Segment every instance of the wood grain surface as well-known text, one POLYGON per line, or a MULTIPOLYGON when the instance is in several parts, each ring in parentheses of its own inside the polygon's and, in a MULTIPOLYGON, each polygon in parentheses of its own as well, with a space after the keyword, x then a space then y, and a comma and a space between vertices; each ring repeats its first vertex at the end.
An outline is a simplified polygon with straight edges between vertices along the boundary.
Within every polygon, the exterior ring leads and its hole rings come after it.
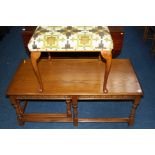
POLYGON ((104 69, 105 65, 102 61, 99 61, 95 59, 53 59, 51 62, 45 59, 41 59, 39 63, 39 69, 41 73, 42 78, 44 87, 44 92, 38 92, 38 88, 39 86, 32 67, 30 60, 26 60, 22 61, 9 86, 7 91, 7 95, 42 95, 40 96, 49 95, 105 95, 103 96, 112 95, 142 95, 143 93, 133 68, 129 59, 112 59, 112 66, 107 85, 109 91, 107 94, 103 94, 104 69))

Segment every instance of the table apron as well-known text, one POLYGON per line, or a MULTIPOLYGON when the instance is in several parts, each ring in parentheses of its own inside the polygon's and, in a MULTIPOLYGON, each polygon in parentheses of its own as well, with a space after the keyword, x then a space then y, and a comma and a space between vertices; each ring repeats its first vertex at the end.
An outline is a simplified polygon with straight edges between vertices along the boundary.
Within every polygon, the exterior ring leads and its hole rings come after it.
POLYGON ((140 95, 34 95, 36 96, 32 95, 13 95, 16 99, 31 100, 61 100, 72 99, 73 96, 77 96, 78 100, 133 100, 138 96, 142 96, 140 95))

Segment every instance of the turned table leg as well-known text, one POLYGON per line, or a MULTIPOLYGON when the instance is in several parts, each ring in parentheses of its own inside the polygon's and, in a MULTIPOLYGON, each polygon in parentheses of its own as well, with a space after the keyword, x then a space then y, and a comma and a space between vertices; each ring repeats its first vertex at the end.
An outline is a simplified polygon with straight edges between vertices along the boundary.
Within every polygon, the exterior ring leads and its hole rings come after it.
POLYGON ((132 126, 134 124, 134 120, 136 111, 136 109, 138 106, 140 102, 141 96, 136 96, 136 97, 133 104, 129 118, 129 123, 128 121, 129 126, 132 126))
POLYGON ((73 112, 73 118, 74 126, 78 126, 78 109, 77 111, 78 105, 78 97, 77 96, 73 96, 72 98, 73 112))
POLYGON ((72 117, 71 109, 71 105, 72 101, 71 99, 66 99, 67 111, 67 117, 72 117))
POLYGON ((34 71, 36 76, 39 83, 39 91, 42 92, 43 90, 43 85, 39 70, 38 66, 37 61, 39 58, 41 54, 41 52, 31 52, 31 60, 34 71))
POLYGON ((107 82, 111 67, 112 59, 112 52, 110 51, 105 50, 101 51, 101 53, 102 57, 106 60, 105 67, 104 81, 103 86, 103 92, 106 93, 108 92, 107 86, 107 82))
POLYGON ((13 96, 8 97, 10 98, 11 103, 15 109, 16 111, 17 119, 20 126, 24 125, 23 116, 23 109, 20 104, 20 101, 13 96))

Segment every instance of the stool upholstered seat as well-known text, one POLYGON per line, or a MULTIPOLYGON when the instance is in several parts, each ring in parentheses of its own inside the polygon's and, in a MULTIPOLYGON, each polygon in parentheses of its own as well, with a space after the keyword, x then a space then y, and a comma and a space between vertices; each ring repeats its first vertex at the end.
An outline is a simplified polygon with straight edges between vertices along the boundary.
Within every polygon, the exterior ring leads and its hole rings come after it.
POLYGON ((73 26, 45 26, 40 26, 38 27, 37 27, 28 45, 28 47, 31 52, 35 51, 39 51, 43 52, 46 51, 50 52, 55 51, 70 51, 74 52, 79 51, 96 51, 100 52, 102 50, 107 50, 111 51, 113 48, 113 43, 108 27, 104 26, 73 26))

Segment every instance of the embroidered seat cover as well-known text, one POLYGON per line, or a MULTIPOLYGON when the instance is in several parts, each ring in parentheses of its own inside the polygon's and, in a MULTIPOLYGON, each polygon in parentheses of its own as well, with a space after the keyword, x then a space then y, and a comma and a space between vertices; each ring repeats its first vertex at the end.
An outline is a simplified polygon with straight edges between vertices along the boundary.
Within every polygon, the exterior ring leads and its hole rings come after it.
POLYGON ((94 52, 93 51, 110 50, 110 52, 113 48, 113 43, 108 27, 104 26, 41 26, 37 27, 34 33, 29 42, 28 47, 31 52, 38 51, 42 51, 42 52, 46 51, 50 52, 61 51, 90 51, 94 52))

